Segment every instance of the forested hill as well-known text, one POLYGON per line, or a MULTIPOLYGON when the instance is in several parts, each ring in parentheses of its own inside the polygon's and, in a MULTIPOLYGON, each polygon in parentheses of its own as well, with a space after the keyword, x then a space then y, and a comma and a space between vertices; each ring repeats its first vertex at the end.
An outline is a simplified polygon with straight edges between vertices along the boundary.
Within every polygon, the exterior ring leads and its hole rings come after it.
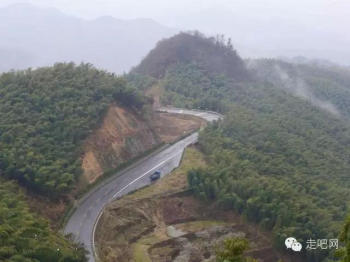
MULTIPOLYGON (((194 193, 204 201, 215 202, 221 207, 234 210, 248 220, 256 223, 266 230, 271 231, 277 247, 285 251, 284 240, 291 235, 297 238, 305 248, 307 239, 336 239, 346 216, 350 211, 350 122, 342 116, 348 114, 349 88, 350 82, 344 70, 318 69, 310 65, 280 65, 280 79, 274 80, 270 73, 277 63, 255 61, 259 64, 254 67, 248 64, 250 78, 243 78, 239 81, 226 72, 233 68, 220 69, 227 66, 220 57, 208 56, 202 46, 197 45, 196 54, 203 54, 200 64, 190 56, 168 66, 150 59, 164 48, 164 43, 172 43, 164 40, 142 63, 136 72, 147 73, 146 81, 153 85, 158 79, 158 86, 163 90, 161 102, 181 107, 208 109, 223 112, 226 118, 221 122, 211 125, 200 134, 199 143, 209 162, 210 167, 204 170, 195 170, 189 173, 189 184, 194 193), (211 65, 219 62, 220 71, 216 70, 208 72, 209 68, 202 65, 211 65), (160 74, 153 74, 158 64, 160 74), (150 82, 150 75, 158 77, 150 82), (147 60, 151 64, 147 70, 147 60), (306 88, 296 87, 295 83, 306 88)), ((332 256, 332 251, 318 250, 308 251, 304 250, 301 255, 304 260, 318 262, 332 256)), ((177 54, 177 50, 188 50, 186 41, 180 41, 174 46, 168 45, 169 53, 177 54)), ((202 37, 200 41, 207 42, 208 47, 214 45, 211 40, 202 37)), ((198 38, 198 36, 181 36, 185 38, 198 38)))
POLYGON ((227 40, 222 36, 207 38, 198 32, 192 33, 181 33, 171 38, 159 42, 157 45, 141 63, 140 65, 133 70, 136 73, 153 76, 158 78, 164 76, 167 70, 173 65, 180 64, 194 63, 202 70, 209 74, 213 73, 226 75, 228 77, 241 81, 249 78, 249 74, 245 67, 244 63, 233 48, 230 38, 227 40))
POLYGON ((55 262, 65 261, 78 262, 83 262, 87 261, 84 248, 80 245, 71 243, 61 235, 51 230, 47 221, 37 216, 30 212, 28 207, 25 202, 23 195, 19 187, 13 182, 6 181, 0 177, 0 261, 17 262, 36 262, 40 261, 55 262))
POLYGON ((87 64, 76 65, 69 63, 39 69, 5 73, 0 76, 0 172, 3 177, 15 179, 35 191, 54 197, 71 190, 81 173, 81 145, 84 140, 99 124, 111 103, 117 103, 132 108, 141 108, 145 102, 143 97, 138 95, 136 91, 128 86, 124 80, 111 74, 98 70, 87 64))

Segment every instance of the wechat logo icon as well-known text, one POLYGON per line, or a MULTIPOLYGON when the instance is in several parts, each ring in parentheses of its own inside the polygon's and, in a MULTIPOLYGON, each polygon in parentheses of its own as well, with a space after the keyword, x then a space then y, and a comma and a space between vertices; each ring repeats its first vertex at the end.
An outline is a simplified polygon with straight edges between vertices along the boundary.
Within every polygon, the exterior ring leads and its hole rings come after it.
POLYGON ((290 237, 285 240, 285 244, 287 248, 287 249, 291 249, 296 252, 300 252, 302 248, 302 244, 297 241, 294 237, 290 237))

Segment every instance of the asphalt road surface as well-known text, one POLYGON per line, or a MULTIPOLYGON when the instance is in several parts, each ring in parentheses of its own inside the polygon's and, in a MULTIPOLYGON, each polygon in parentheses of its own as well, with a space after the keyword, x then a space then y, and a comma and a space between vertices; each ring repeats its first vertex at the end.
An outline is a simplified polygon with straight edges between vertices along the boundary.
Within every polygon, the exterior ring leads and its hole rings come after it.
POLYGON ((224 116, 220 114, 215 112, 210 111, 192 110, 176 108, 169 108, 163 107, 165 108, 159 108, 158 111, 163 112, 174 113, 178 114, 182 114, 193 115, 204 119, 209 122, 211 122, 219 119, 223 117, 224 116))
MULTIPOLYGON (((112 201, 130 192, 143 187, 151 183, 149 176, 156 171, 160 171, 162 176, 169 174, 174 169, 179 166, 185 147, 197 142, 198 136, 198 132, 187 137, 161 151, 144 158, 125 170, 120 172, 87 194, 84 198, 80 200, 77 207, 64 228, 64 234, 72 233, 77 242, 83 243, 85 247, 89 252, 89 262, 95 262, 95 257, 94 238, 95 226, 105 206, 112 201)), ((174 113, 194 115, 202 118, 210 122, 218 119, 223 116, 214 112, 205 112, 188 110, 173 108, 162 108, 158 111, 174 113)))

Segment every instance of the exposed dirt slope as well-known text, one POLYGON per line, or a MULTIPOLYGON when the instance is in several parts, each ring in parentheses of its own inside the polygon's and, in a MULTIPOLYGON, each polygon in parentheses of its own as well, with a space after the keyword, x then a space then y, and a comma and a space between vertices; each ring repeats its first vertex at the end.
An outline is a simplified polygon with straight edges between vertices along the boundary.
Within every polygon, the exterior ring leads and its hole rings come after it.
MULTIPOLYGON (((180 261, 184 262, 215 261, 215 248, 225 238, 236 236, 243 236, 249 239, 251 246, 248 254, 262 261, 269 262, 276 262, 282 257, 273 247, 268 235, 260 231, 255 227, 244 222, 241 217, 237 216, 233 212, 223 211, 214 206, 210 206, 196 199, 186 191, 187 185, 187 171, 193 167, 202 167, 206 165, 201 153, 193 147, 186 150, 181 167, 168 176, 153 185, 126 196, 111 204, 104 213, 98 226, 96 238, 100 259, 107 262, 117 261, 124 262, 147 262, 151 261, 156 262, 180 261)), ((299 261, 292 260, 288 257, 283 257, 283 261, 299 261)))
POLYGON ((87 140, 84 147, 84 152, 82 164, 85 179, 88 183, 92 183, 107 170, 116 168, 121 164, 153 148, 162 142, 169 143, 186 134, 193 131, 206 123, 200 119, 195 117, 182 115, 175 115, 163 113, 153 113, 150 119, 146 120, 133 111, 115 105, 110 107, 100 128, 93 133, 87 140))
MULTIPOLYGON (((84 173, 82 177, 80 186, 82 190, 88 183, 92 183, 106 171, 117 167, 121 164, 133 158, 158 145, 162 142, 166 143, 170 143, 182 136, 191 132, 206 124, 204 120, 195 117, 183 115, 163 113, 152 113, 147 120, 132 111, 113 105, 108 111, 100 128, 95 131, 86 141, 84 147, 85 150, 82 158, 82 166, 84 173)), ((56 202, 50 201, 44 198, 34 194, 24 189, 26 193, 27 201, 32 211, 37 213, 52 221, 51 225, 56 228, 60 226, 60 220, 64 214, 66 209, 67 201, 61 199, 56 202)), ((69 194, 66 198, 73 198, 69 194)))
POLYGON ((197 129, 206 125, 207 123, 206 121, 200 118, 194 116, 165 113, 156 113, 154 117, 152 125, 157 135, 159 135, 161 140, 165 143, 169 143, 173 142, 180 137, 185 135, 197 129))
POLYGON ((90 183, 94 182, 105 170, 115 168, 120 164, 150 149, 160 143, 160 140, 149 125, 142 118, 132 111, 116 106, 111 106, 108 111, 104 119, 102 126, 86 141, 85 148, 85 152, 82 165, 84 171, 84 175, 90 183))

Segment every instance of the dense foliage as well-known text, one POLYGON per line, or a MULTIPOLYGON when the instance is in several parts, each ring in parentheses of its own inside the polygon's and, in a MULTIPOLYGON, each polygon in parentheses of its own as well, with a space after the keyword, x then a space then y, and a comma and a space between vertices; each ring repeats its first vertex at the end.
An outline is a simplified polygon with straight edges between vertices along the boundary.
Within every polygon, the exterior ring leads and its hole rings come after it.
POLYGON ((0 178, 0 261, 19 262, 40 262, 44 261, 57 262, 75 262, 86 261, 84 249, 78 245, 71 243, 61 236, 51 231, 46 221, 35 216, 29 212, 28 208, 22 198, 22 195, 17 186, 10 182, 5 182, 0 178))
POLYGON ((226 40, 224 36, 220 36, 209 38, 202 35, 198 32, 192 33, 181 33, 171 38, 159 42, 154 50, 152 50, 146 58, 133 71, 140 74, 152 76, 158 78, 163 77, 169 67, 178 63, 195 63, 209 74, 224 74, 239 81, 249 79, 250 75, 244 66, 244 63, 234 50, 230 39, 226 40))
MULTIPOLYGON (((202 59, 188 60, 168 57, 166 61, 177 61, 176 63, 162 64, 162 73, 157 75, 160 79, 159 83, 164 89, 163 103, 183 107, 208 109, 225 113, 225 120, 211 125, 200 134, 199 142, 202 149, 208 157, 210 167, 205 170, 194 170, 189 173, 189 183, 195 194, 205 201, 215 201, 222 207, 231 209, 240 213, 250 221, 260 224, 264 229, 272 231, 277 246, 284 248, 284 240, 292 235, 305 244, 308 239, 333 239, 337 237, 344 219, 350 208, 350 125, 347 117, 350 98, 349 87, 350 81, 346 69, 324 69, 306 65, 285 65, 281 62, 276 63, 269 60, 255 61, 257 65, 251 65, 250 77, 240 79, 237 75, 242 69, 230 72, 223 70, 212 70, 204 65, 215 63, 215 58, 203 55, 202 59)), ((173 46, 171 41, 164 41, 151 53, 151 57, 173 48, 172 56, 176 56, 180 43, 173 46)), ((320 261, 328 255, 326 251, 317 250, 303 253, 308 261, 320 261)), ((154 71, 152 67, 142 71, 150 74, 154 71)), ((205 53, 198 45, 197 53, 205 53)), ((183 46, 187 46, 187 41, 182 41, 183 46)), ((219 68, 226 67, 223 62, 219 68)), ((146 68, 146 62, 141 66, 146 68)))
POLYGON ((95 69, 89 64, 76 65, 71 64, 57 64, 52 67, 16 72, 5 73, 0 76, 0 169, 5 177, 14 178, 35 190, 54 196, 65 192, 71 188, 81 172, 80 155, 80 146, 85 138, 96 128, 109 105, 114 102, 120 103, 126 106, 140 108, 144 103, 143 98, 136 93, 134 89, 128 87, 124 80, 106 72, 95 69))
POLYGON ((125 77, 129 84, 131 85, 138 90, 146 91, 147 90, 157 83, 157 79, 154 78, 150 76, 146 75, 139 74, 135 73, 131 73, 126 75, 125 76, 125 77))
POLYGON ((343 229, 340 235, 340 241, 342 241, 344 245, 345 246, 338 250, 337 255, 341 260, 341 262, 350 262, 350 216, 348 216, 343 227, 343 229))
POLYGON ((177 64, 170 67, 161 83, 162 87, 166 90, 164 97, 162 97, 162 102, 165 104, 171 104, 178 107, 195 108, 220 112, 224 112, 228 109, 224 102, 227 91, 234 85, 239 86, 239 83, 235 83, 223 75, 214 75, 210 76, 203 70, 194 64, 177 64))
POLYGON ((288 90, 294 94, 312 102, 322 108, 343 117, 350 119, 350 69, 336 66, 323 66, 312 64, 299 64, 289 63, 277 60, 267 59, 262 59, 260 60, 256 60, 248 61, 248 65, 256 76, 262 81, 268 81, 272 83, 276 86, 288 90))
MULTIPOLYGON (((223 122, 208 127, 200 136, 200 144, 208 156, 212 167, 207 170, 196 170, 189 174, 189 182, 195 193, 203 199, 220 203, 223 207, 230 208, 244 215, 248 220, 258 223, 267 230, 273 231, 277 246, 283 247, 284 239, 292 235, 303 241, 310 239, 335 238, 340 229, 340 225, 349 209, 350 195, 350 182, 348 176, 350 172, 350 128, 348 123, 333 116, 304 101, 271 86, 251 82, 244 88, 234 88, 226 93, 224 100, 230 109, 223 122)), ((320 251, 315 253, 309 251, 306 255, 309 261, 320 261, 324 254, 320 251)))
POLYGON ((257 261, 253 259, 244 255, 244 253, 249 247, 249 243, 247 239, 243 238, 228 238, 230 239, 225 239, 217 249, 216 254, 216 261, 219 262, 254 262, 257 261))
MULTIPOLYGON (((338 128, 346 128, 341 125, 334 127, 327 128, 327 122, 320 118, 312 119, 289 118, 288 115, 280 116, 281 112, 273 114, 265 114, 236 107, 232 113, 228 113, 224 122, 211 125, 201 134, 200 144, 210 159, 211 167, 207 170, 195 170, 189 173, 189 184, 196 194, 203 199, 209 201, 216 201, 223 207, 232 209, 242 214, 250 221, 258 223, 267 230, 273 231, 276 245, 283 247, 284 239, 291 235, 296 237, 304 242, 308 239, 331 239, 336 238, 343 220, 349 210, 350 194, 348 175, 350 171, 350 150, 348 146, 350 139, 349 129, 338 132, 338 128)), ((320 261, 323 254, 313 254, 309 251, 307 255, 310 261, 320 261)))

